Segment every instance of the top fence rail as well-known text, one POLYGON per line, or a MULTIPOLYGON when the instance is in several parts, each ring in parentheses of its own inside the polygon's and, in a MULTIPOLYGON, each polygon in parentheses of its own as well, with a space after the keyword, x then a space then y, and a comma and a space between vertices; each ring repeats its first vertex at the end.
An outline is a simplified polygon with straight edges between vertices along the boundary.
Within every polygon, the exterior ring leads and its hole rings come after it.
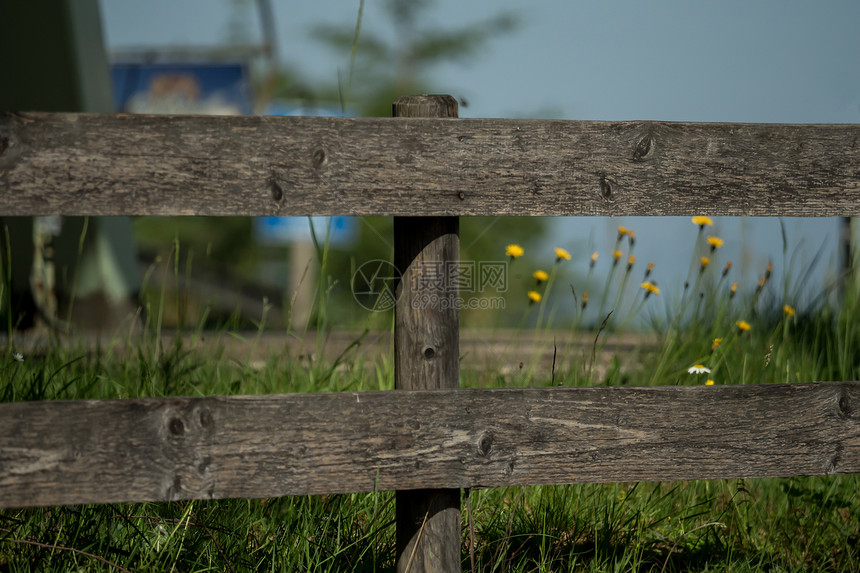
POLYGON ((727 124, 469 119, 408 119, 106 115, 50 113, 0 113, 0 214, 12 216, 55 215, 297 215, 457 216, 488 215, 594 216, 671 215, 794 216, 860 216, 860 125, 727 124))

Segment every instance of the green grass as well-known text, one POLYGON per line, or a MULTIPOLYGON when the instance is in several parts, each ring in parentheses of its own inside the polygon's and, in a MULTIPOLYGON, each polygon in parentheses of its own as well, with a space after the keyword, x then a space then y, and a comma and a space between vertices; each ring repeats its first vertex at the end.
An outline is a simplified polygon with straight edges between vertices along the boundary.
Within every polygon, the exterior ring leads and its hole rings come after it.
MULTIPOLYGON (((773 479, 545 486, 463 491, 462 569, 481 571, 860 571, 860 505, 858 475, 773 479)), ((368 494, 44 508, 0 511, 0 571, 132 570, 221 571, 392 571, 394 567, 394 496, 390 491, 368 494)), ((736 384, 860 379, 860 300, 857 285, 848 285, 838 307, 827 303, 827 296, 793 314, 784 312, 790 285, 742 285, 733 296, 729 281, 715 264, 702 270, 694 252, 690 288, 661 315, 661 295, 636 290, 636 299, 600 332, 584 328, 579 312, 564 332, 594 337, 594 347, 576 355, 569 346, 559 345, 561 368, 552 375, 537 361, 512 373, 500 370, 463 372, 464 387, 564 385, 572 386, 686 384, 736 384), (594 357, 638 311, 647 313, 660 344, 632 361, 613 359, 606 368, 595 368, 594 357), (695 363, 712 369, 707 376, 687 373, 695 363), (739 319, 751 324, 747 332, 737 328, 739 319)), ((229 328, 217 333, 187 330, 192 343, 166 342, 157 307, 149 312, 142 337, 132 340, 122 336, 98 348, 64 348, 47 340, 45 348, 15 361, 12 347, 0 359, 0 401, 316 392, 392 389, 392 361, 367 362, 352 347, 340 356, 295 357, 284 351, 260 360, 231 358, 226 352, 194 349, 192 342, 202 336, 242 338, 229 328)), ((602 289, 607 304, 594 297, 592 303, 614 310, 626 296, 620 286, 636 283, 621 263, 602 289)), ((540 328, 560 328, 549 323, 563 300, 552 299, 548 283, 539 302, 522 310, 539 316, 540 328)), ((254 333, 241 341, 250 357, 258 343, 254 333)))
MULTIPOLYGON (((485 571, 855 571, 860 570, 860 505, 857 475, 806 478, 503 488, 465 492, 463 507, 463 569, 485 571)), ((229 500, 47 508, 0 511, 0 571, 118 570, 170 570, 193 571, 266 570, 379 571, 394 570, 393 493, 381 493, 252 500, 229 500)), ((204 355, 176 343, 160 349, 153 341, 136 343, 127 359, 118 349, 64 350, 54 346, 21 362, 4 358, 0 372, 5 381, 2 400, 68 399, 390 389, 390 363, 360 364, 350 353, 341 359, 342 366, 332 368, 334 358, 309 363, 281 355, 259 362, 242 363, 218 353, 204 355)), ((745 333, 747 345, 726 368, 749 368, 736 379, 761 379, 773 365, 755 367, 742 356, 776 343, 772 355, 792 354, 805 329, 812 329, 810 356, 846 340, 854 330, 842 316, 834 320, 844 326, 822 333, 814 322, 826 320, 822 315, 806 326, 790 327, 790 339, 773 341, 768 333, 745 333)), ((673 376, 655 381, 646 369, 610 374, 598 384, 679 383, 673 376)), ((803 368, 846 379, 841 352, 820 358, 829 369, 811 359, 803 368)), ((468 385, 504 385, 539 382, 539 378, 522 382, 472 373, 465 378, 468 385)), ((669 360, 685 366, 682 349, 664 350, 649 357, 653 366, 669 360)))

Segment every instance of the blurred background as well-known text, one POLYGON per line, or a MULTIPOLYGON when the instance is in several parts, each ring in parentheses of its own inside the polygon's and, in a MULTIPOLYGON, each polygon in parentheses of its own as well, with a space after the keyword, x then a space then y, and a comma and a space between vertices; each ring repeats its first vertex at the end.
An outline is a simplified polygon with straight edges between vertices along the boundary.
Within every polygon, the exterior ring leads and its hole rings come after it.
MULTIPOLYGON (((158 113, 390 116, 392 101, 401 94, 450 93, 459 99, 461 117, 804 123, 856 123, 860 120, 859 3, 749 2, 691 3, 678 0, 584 2, 560 0, 471 3, 437 0, 289 2, 276 0, 52 0, 50 9, 7 5, 0 9, 0 26, 8 48, 0 66, 9 71, 0 99, 2 109, 158 113), (76 88, 66 95, 56 88, 65 82, 76 88)), ((35 237, 34 255, 14 257, 15 322, 27 327, 27 314, 107 329, 136 308, 139 297, 161 310, 164 324, 305 329, 322 323, 343 327, 389 327, 390 313, 369 311, 353 300, 351 282, 356 269, 372 259, 392 260, 391 219, 363 218, 146 218, 100 221, 12 221, 11 243, 35 237), (44 259, 57 264, 49 273, 44 259), (59 245, 73 245, 64 256, 59 245)), ((463 311, 464 327, 514 326, 531 320, 526 292, 536 286, 531 273, 555 265, 554 246, 568 250, 572 259, 558 266, 547 310, 560 327, 580 309, 583 292, 636 306, 640 279, 650 261, 661 293, 629 326, 642 328, 679 297, 699 261, 693 249, 698 229, 686 218, 521 218, 462 218, 462 260, 510 262, 504 309, 463 311), (635 257, 635 279, 605 290, 615 248, 635 257), (526 253, 514 262, 505 256, 506 244, 520 244, 526 253), (635 244, 617 241, 619 225, 635 231, 635 244)), ((714 265, 733 261, 731 280, 750 293, 771 262, 775 289, 796 291, 796 305, 813 304, 838 293, 839 275, 846 270, 850 221, 839 219, 715 219, 711 233, 726 240, 714 265)), ((598 324, 609 305, 596 302, 582 316, 583 326, 598 324)))

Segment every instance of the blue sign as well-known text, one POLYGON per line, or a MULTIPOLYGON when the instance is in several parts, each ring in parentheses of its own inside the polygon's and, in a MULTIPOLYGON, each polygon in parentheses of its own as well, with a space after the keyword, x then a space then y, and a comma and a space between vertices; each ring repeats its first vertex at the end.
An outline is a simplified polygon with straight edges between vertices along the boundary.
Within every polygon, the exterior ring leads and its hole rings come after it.
POLYGON ((320 243, 325 242, 327 231, 329 244, 333 246, 344 246, 350 244, 356 239, 357 233, 355 218, 351 217, 335 216, 337 217, 259 217, 255 219, 255 235, 260 242, 267 244, 287 244, 297 241, 312 242, 311 223, 313 226, 313 232, 320 243))
POLYGON ((194 64, 172 63, 121 62, 112 65, 112 79, 115 102, 119 111, 130 113, 156 113, 229 115, 252 114, 253 108, 248 71, 246 65, 239 63, 204 63, 194 64))

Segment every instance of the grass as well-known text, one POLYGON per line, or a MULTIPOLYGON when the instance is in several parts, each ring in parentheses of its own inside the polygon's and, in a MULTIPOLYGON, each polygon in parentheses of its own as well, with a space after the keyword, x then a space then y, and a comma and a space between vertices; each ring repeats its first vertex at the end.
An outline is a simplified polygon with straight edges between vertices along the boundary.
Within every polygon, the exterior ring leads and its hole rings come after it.
MULTIPOLYGON (((463 491, 462 569, 478 571, 860 571, 860 484, 856 475, 774 479, 568 485, 463 491)), ((549 333, 559 305, 573 305, 576 311, 566 333, 593 337, 594 345, 578 355, 571 346, 559 345, 562 366, 551 373, 538 361, 514 373, 498 370, 463 373, 464 386, 704 384, 707 378, 721 384, 860 379, 859 289, 849 284, 838 308, 820 300, 808 308, 785 311, 786 293, 797 293, 793 287, 765 282, 733 289, 717 263, 702 268, 699 249, 709 248, 701 229, 692 257, 689 286, 676 302, 660 307, 661 294, 636 289, 633 296, 623 285, 638 286, 628 250, 606 280, 590 304, 612 314, 593 330, 584 325, 583 285, 572 303, 552 292, 566 259, 556 259, 540 289, 540 301, 522 306, 549 333), (654 351, 637 354, 637 367, 616 358, 605 368, 595 368, 595 355, 638 313, 646 313, 659 343, 654 351), (707 376, 687 373, 693 364, 711 369, 707 376), (740 319, 749 323, 749 331, 738 328, 740 319)), ((0 511, 0 571, 130 570, 223 571, 394 571, 394 496, 390 491, 367 494, 43 508, 0 511)), ((164 336, 158 308, 153 308, 139 338, 122 336, 97 348, 65 347, 46 340, 44 348, 15 360, 12 347, 0 361, 1 401, 215 395, 389 389, 393 386, 390 358, 375 362, 361 357, 355 345, 338 355, 299 356, 283 351, 255 359, 260 336, 242 336, 228 327, 217 333, 195 330, 172 340, 164 336), (199 351, 192 343, 202 337, 229 337, 246 346, 242 360, 224 351, 199 351)), ((619 232, 618 249, 628 236, 619 232)), ((515 264, 528 265, 527 254, 515 264)))

